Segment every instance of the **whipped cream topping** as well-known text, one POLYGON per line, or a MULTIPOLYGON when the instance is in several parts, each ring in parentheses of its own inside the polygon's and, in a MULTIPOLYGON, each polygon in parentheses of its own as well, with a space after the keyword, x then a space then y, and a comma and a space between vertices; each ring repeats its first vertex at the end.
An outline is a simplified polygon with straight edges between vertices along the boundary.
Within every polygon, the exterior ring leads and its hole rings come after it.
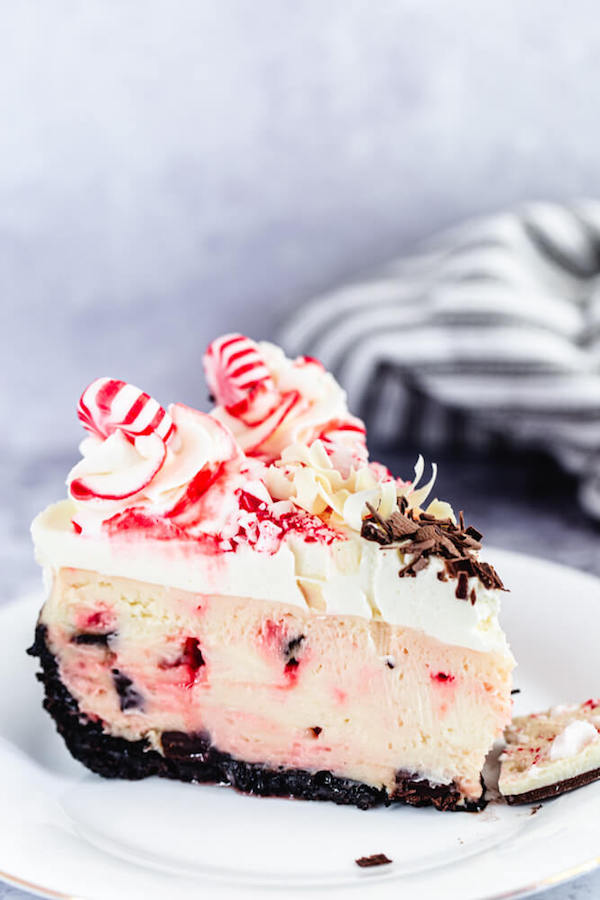
POLYGON ((32 528, 37 558, 51 579, 52 572, 67 566, 205 594, 248 597, 295 606, 318 614, 352 615, 417 629, 445 643, 499 654, 512 663, 512 657, 498 620, 499 591, 484 588, 476 578, 470 579, 469 590, 477 593, 475 605, 456 598, 454 587, 438 578, 443 563, 435 559, 415 578, 398 578, 398 551, 365 540, 351 531, 342 539, 328 540, 289 528, 272 552, 257 552, 251 542, 240 542, 235 552, 215 552, 213 544, 174 536, 169 540, 138 540, 139 532, 118 531, 118 541, 105 532, 95 537, 77 533, 69 526, 74 513, 73 501, 64 500, 47 508, 35 518, 32 528))
POLYGON ((207 382, 218 404, 211 413, 228 427, 245 453, 271 462, 280 457, 283 451, 292 444, 310 445, 320 438, 342 472, 368 461, 365 424, 348 412, 345 392, 317 360, 304 356, 290 361, 281 349, 267 342, 255 343, 237 333, 220 338, 211 345, 205 359, 207 382))
POLYGON ((196 511, 201 497, 217 479, 230 481, 232 473, 240 474, 242 456, 230 433, 213 417, 180 404, 174 404, 169 409, 169 418, 172 424, 166 441, 155 432, 131 438, 121 429, 114 430, 105 438, 95 435, 85 438, 80 447, 83 459, 73 467, 67 478, 68 492, 78 507, 73 521, 84 531, 95 531, 127 510, 150 512, 156 517, 163 517, 178 526, 190 521, 192 510, 196 511))
MULTIPOLYGON (((494 648, 509 653, 497 620, 498 596, 473 579, 477 604, 457 599, 453 587, 437 577, 435 565, 415 579, 398 579, 398 550, 374 545, 359 535, 369 506, 385 518, 399 508, 421 510, 434 484, 436 469, 424 485, 424 462, 419 456, 412 481, 396 480, 383 465, 369 460, 363 423, 348 412, 344 391, 315 359, 287 359, 279 347, 228 334, 209 346, 205 359, 206 377, 217 404, 208 414, 177 403, 166 408, 135 387, 113 379, 98 379, 82 395, 78 412, 88 435, 80 446, 82 457, 67 476, 70 500, 42 513, 32 526, 38 559, 48 570, 73 566, 194 590, 271 596, 322 612, 355 614, 418 627, 435 636, 478 649, 494 648)), ((450 505, 435 499, 425 509, 430 516, 456 521, 450 505)))
POLYGON ((419 488, 425 466, 419 457, 413 482, 394 479, 384 465, 369 461, 363 422, 349 413, 344 391, 318 361, 304 357, 291 361, 274 345, 231 333, 210 344, 205 357, 206 377, 218 404, 208 415, 177 403, 166 408, 138 388, 115 379, 99 378, 83 392, 77 412, 89 435, 80 445, 82 457, 67 476, 68 493, 77 506, 72 525, 82 533, 142 529, 146 536, 214 536, 221 551, 234 550, 242 538, 260 551, 274 552, 295 518, 294 530, 300 530, 298 516, 304 516, 312 538, 331 540, 331 529, 340 539, 348 529, 359 533, 367 502, 383 516, 390 516, 403 496, 410 506, 419 507, 436 479, 419 488))

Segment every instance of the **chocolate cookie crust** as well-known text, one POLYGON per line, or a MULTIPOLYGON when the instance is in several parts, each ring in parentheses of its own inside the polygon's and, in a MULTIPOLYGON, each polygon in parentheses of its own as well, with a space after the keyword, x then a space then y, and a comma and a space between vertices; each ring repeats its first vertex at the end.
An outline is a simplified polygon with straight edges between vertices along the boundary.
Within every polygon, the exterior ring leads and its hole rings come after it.
POLYGON ((145 740, 131 741, 104 733, 101 721, 93 721, 80 711, 77 702, 61 681, 57 660, 47 646, 45 625, 37 625, 33 646, 26 652, 40 660, 42 670, 37 676, 45 688, 44 707, 51 715, 72 756, 94 772, 104 777, 138 780, 151 776, 158 776, 188 782, 229 784, 242 792, 265 796, 292 797, 300 799, 329 801, 343 805, 352 805, 364 810, 377 806, 401 803, 416 806, 433 806, 441 810, 480 810, 485 804, 483 797, 476 802, 464 801, 455 785, 434 785, 426 780, 416 779, 411 773, 399 771, 396 777, 396 786, 391 797, 386 790, 334 775, 326 770, 311 772, 302 769, 272 768, 235 759, 213 746, 207 733, 164 732, 161 739, 164 755, 158 752, 145 740))
POLYGON ((507 803, 511 805, 527 804, 554 798, 600 779, 600 767, 572 777, 532 790, 518 794, 508 795, 503 795, 507 803))

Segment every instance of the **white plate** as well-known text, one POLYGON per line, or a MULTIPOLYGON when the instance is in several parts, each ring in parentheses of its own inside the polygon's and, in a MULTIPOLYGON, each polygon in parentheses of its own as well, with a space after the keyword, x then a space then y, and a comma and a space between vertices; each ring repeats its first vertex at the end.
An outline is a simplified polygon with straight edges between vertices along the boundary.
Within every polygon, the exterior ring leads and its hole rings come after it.
MULTIPOLYGON (((531 807, 490 806, 481 814, 441 813, 434 810, 397 807, 364 811, 325 804, 245 797, 227 788, 185 785, 153 779, 135 783, 106 781, 92 775, 69 757, 48 716, 40 708, 41 689, 34 679, 35 662, 23 654, 31 640, 39 598, 30 598, 0 609, 0 873, 3 878, 46 896, 154 900, 174 896, 223 898, 288 897, 292 888, 298 897, 346 893, 370 900, 403 896, 468 900, 522 896, 600 865, 600 782, 547 803, 533 816, 531 807), (386 853, 394 864, 373 870, 359 870, 353 859, 376 852, 386 853)), ((516 674, 518 712, 600 695, 600 579, 537 559, 496 551, 488 555, 514 590, 505 597, 502 620, 520 665, 516 674)))

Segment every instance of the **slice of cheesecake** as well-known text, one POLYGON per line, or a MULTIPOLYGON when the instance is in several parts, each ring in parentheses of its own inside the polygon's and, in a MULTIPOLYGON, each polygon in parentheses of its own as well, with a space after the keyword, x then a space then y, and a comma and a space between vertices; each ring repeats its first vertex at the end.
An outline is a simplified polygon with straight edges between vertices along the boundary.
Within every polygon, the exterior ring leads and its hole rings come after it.
POLYGON ((315 359, 288 360, 277 347, 229 334, 210 345, 206 357, 207 382, 217 404, 209 415, 178 404, 165 409, 132 385, 100 378, 82 394, 78 414, 89 435, 81 445, 82 458, 68 476, 69 498, 40 513, 32 527, 37 556, 46 573, 50 593, 41 611, 32 652, 41 660, 47 707, 73 756, 106 777, 139 778, 154 774, 188 781, 228 783, 256 794, 332 800, 364 807, 395 801, 450 809, 482 806, 481 770, 488 751, 510 719, 512 657, 497 618, 503 585, 493 568, 479 559, 481 534, 456 519, 448 503, 426 500, 432 483, 421 487, 421 460, 413 483, 394 479, 382 465, 368 461, 363 423, 348 413, 344 392, 315 359))
POLYGON ((499 790, 509 804, 529 803, 547 799, 586 785, 600 778, 600 699, 589 699, 583 704, 554 707, 544 712, 516 717, 506 731, 506 748, 500 758, 499 790))

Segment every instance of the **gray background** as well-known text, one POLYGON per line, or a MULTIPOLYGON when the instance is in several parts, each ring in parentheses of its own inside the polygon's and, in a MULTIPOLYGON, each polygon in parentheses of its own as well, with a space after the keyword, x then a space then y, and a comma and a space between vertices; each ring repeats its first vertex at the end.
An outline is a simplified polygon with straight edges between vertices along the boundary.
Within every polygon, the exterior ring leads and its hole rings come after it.
MULTIPOLYGON (((528 200, 600 196, 599 124, 600 26, 596 3, 549 0, 397 0, 393 2, 338 0, 178 2, 23 2, 0 5, 0 282, 3 450, 0 463, 5 501, 0 514, 0 561, 5 596, 36 580, 26 526, 39 507, 60 495, 79 435, 74 409, 81 388, 100 373, 132 380, 161 399, 206 404, 200 358, 208 340, 222 330, 243 330, 255 337, 272 336, 287 311, 313 293, 407 248, 431 231, 463 217, 528 200)), ((439 491, 467 509, 495 543, 559 558, 599 573, 598 533, 575 508, 573 484, 541 459, 528 469, 520 458, 446 460, 439 491)), ((545 895, 553 900, 599 896, 600 878, 593 876, 545 895)), ((399 448, 383 448, 381 453, 402 472, 410 472, 409 456, 399 448)), ((0 898, 24 895, 0 887, 0 898)))

